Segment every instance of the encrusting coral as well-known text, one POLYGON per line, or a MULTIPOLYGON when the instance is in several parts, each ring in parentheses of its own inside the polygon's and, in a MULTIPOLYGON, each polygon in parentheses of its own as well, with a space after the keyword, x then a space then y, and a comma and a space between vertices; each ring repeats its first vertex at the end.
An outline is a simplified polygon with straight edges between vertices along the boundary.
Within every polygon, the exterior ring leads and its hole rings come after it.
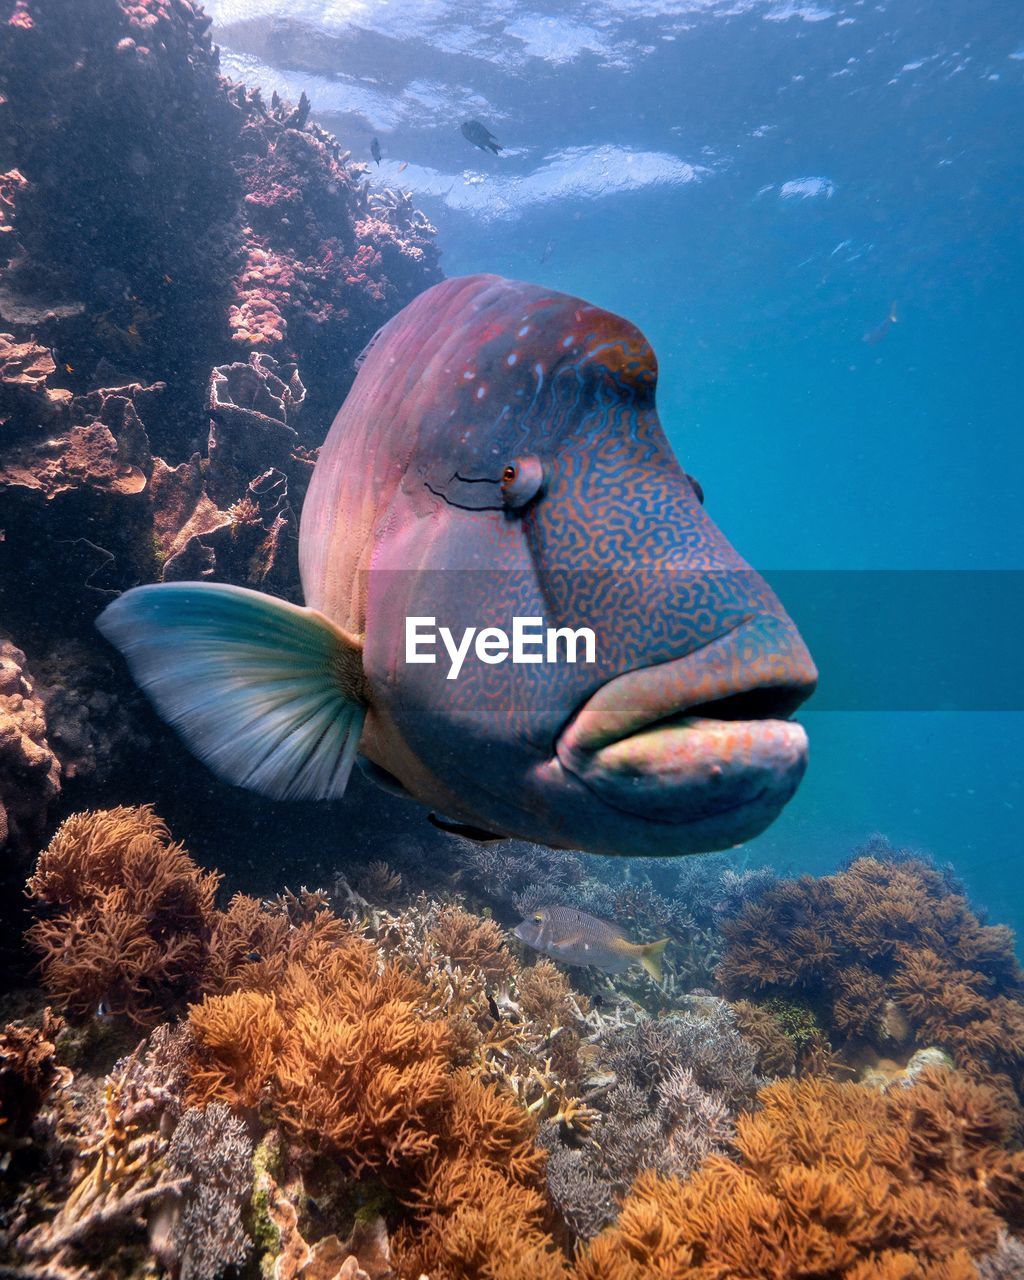
POLYGON ((26 888, 43 915, 27 932, 27 941, 39 953, 43 985, 60 1007, 79 1016, 94 1013, 100 1007, 144 1025, 153 1023, 198 992, 199 974, 203 966, 219 874, 202 872, 149 806, 82 813, 66 819, 40 858, 26 888))
POLYGON ((728 944, 718 970, 718 979, 727 995, 754 993, 794 995, 823 1010, 835 1038, 882 1046, 904 1043, 908 1024, 917 1045, 936 1045, 950 1052, 958 1065, 981 1078, 1002 1073, 1019 1093, 1024 1065, 1024 977, 1015 958, 1012 933, 1004 927, 982 924, 962 894, 933 866, 912 857, 889 860, 864 856, 833 876, 780 881, 722 927, 728 944))
POLYGON ((644 1172, 624 1203, 617 1223, 594 1241, 579 1263, 579 1280, 720 1280, 774 1280, 795 1275, 843 1280, 975 1280, 975 1262, 997 1246, 1004 1214, 1016 1219, 1024 1206, 1024 1155, 1005 1151, 1006 1118, 993 1091, 944 1072, 924 1075, 915 1086, 883 1095, 862 1085, 813 1080, 776 1082, 760 1091, 760 1111, 739 1117, 735 1142, 739 1162, 713 1155, 688 1182, 644 1172))

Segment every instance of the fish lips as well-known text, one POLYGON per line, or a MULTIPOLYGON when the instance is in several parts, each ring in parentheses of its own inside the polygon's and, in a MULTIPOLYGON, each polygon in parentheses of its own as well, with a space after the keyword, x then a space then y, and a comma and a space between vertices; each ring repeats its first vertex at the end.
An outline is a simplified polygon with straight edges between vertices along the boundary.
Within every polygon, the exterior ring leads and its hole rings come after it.
POLYGON ((793 795, 807 766, 808 746, 805 729, 787 718, 813 690, 818 674, 796 630, 787 618, 767 614, 751 619, 696 651, 674 660, 621 674, 599 688, 576 713, 556 741, 557 762, 600 801, 623 814, 648 822, 693 829, 689 834, 709 848, 721 848, 750 838, 765 828, 793 795))

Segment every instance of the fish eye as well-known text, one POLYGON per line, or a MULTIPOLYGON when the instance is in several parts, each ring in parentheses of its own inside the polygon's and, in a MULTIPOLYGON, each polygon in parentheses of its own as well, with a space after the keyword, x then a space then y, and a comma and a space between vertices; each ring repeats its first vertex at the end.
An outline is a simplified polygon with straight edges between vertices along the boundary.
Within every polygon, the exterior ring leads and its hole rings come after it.
POLYGON ((535 914, 533 918, 535 923, 543 923, 543 916, 539 914, 535 914))
POLYGON ((700 504, 704 506, 705 497, 703 488, 699 481, 693 476, 686 472, 686 478, 690 484, 700 504))
POLYGON ((542 462, 534 455, 525 455, 511 461, 503 468, 501 480, 501 495, 505 507, 510 510, 519 510, 527 506, 542 490, 544 483, 544 470, 542 462))

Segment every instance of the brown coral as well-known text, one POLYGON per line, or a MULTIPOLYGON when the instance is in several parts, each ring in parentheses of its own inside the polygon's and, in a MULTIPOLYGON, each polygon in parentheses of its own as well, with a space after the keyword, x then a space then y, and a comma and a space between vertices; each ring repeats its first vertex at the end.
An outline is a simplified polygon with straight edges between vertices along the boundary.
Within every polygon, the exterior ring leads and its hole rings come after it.
POLYGON ((45 1009, 40 1027, 9 1023, 0 1033, 0 1149, 21 1139, 28 1133, 33 1121, 53 1091, 70 1083, 71 1072, 56 1063, 54 1042, 64 1025, 62 1019, 45 1009))
POLYGON ((26 889, 45 915, 27 931, 27 940, 41 955, 40 968, 44 985, 61 1007, 79 1016, 93 1013, 102 1003, 108 1011, 142 1024, 153 1022, 196 992, 204 962, 219 874, 202 872, 149 806, 81 813, 66 819, 41 857, 26 889))
POLYGON ((489 983, 500 985, 508 982, 517 968, 515 962, 505 943, 505 936, 501 928, 491 919, 475 916, 455 904, 439 909, 429 938, 433 946, 456 966, 464 970, 478 970, 489 983))
POLYGON ((515 1280, 526 1275, 541 1280, 564 1280, 568 1268, 544 1226, 548 1208, 543 1188, 544 1154, 535 1145, 535 1127, 531 1117, 506 1096, 463 1071, 449 1079, 445 1108, 441 1114, 439 1148, 427 1163, 418 1185, 410 1197, 421 1223, 416 1229, 404 1228, 392 1243, 397 1273, 403 1277, 429 1274, 433 1280, 515 1280))
POLYGON ((796 1068, 796 1047, 792 1038, 786 1035, 770 1012, 764 1008, 746 1000, 738 1000, 732 1006, 736 1019, 737 1031, 755 1047, 757 1071, 764 1076, 783 1077, 794 1075, 796 1068))
POLYGON ((1024 979, 1014 954, 1012 933, 1003 926, 985 926, 939 871, 919 859, 890 861, 861 856, 842 872, 818 879, 808 876, 778 883, 722 928, 728 945, 716 975, 727 993, 768 992, 795 994, 830 1010, 832 1026, 840 1039, 862 1039, 881 1047, 894 1036, 893 1008, 907 1016, 918 1044, 936 1044, 952 1053, 959 1065, 980 1076, 1002 1072, 1018 1081, 1024 1061, 1024 979))
POLYGON ((1024 1202, 1024 1156, 1004 1151, 1007 1129, 992 1091, 942 1072, 925 1075, 915 1087, 889 1095, 862 1086, 815 1080, 777 1082, 760 1091, 761 1111, 740 1117, 736 1142, 740 1164, 715 1155, 687 1182, 644 1173, 625 1202, 617 1224, 598 1237, 579 1265, 580 1280, 640 1280, 670 1276, 677 1280, 766 1280, 797 1275, 852 1280, 967 1280, 977 1275, 973 1262, 995 1247, 1002 1226, 999 1212, 1018 1214, 1024 1202))
POLYGON ((301 963, 290 962, 275 986, 263 991, 235 991, 225 996, 212 996, 192 1008, 190 1022, 200 1047, 191 1093, 198 1106, 216 1098, 247 1107, 263 1106, 285 1131, 313 1151, 328 1151, 354 1174, 408 1164, 433 1150, 432 1114, 446 1087, 448 1033, 443 1022, 423 1017, 426 991, 395 963, 379 968, 377 949, 350 930, 342 940, 321 941, 307 951, 301 963))

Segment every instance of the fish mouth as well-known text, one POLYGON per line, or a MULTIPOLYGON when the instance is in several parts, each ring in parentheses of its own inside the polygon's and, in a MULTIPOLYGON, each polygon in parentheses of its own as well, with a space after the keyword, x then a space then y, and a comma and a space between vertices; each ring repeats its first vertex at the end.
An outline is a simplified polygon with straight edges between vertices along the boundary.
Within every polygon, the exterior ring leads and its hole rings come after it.
POLYGON ((600 687, 574 715, 555 742, 558 764, 607 806, 646 821, 691 829, 706 849, 727 847, 761 832, 794 794, 806 768, 809 747, 804 729, 789 718, 814 689, 818 674, 804 644, 788 619, 767 615, 751 619, 682 658, 621 674, 600 687))

